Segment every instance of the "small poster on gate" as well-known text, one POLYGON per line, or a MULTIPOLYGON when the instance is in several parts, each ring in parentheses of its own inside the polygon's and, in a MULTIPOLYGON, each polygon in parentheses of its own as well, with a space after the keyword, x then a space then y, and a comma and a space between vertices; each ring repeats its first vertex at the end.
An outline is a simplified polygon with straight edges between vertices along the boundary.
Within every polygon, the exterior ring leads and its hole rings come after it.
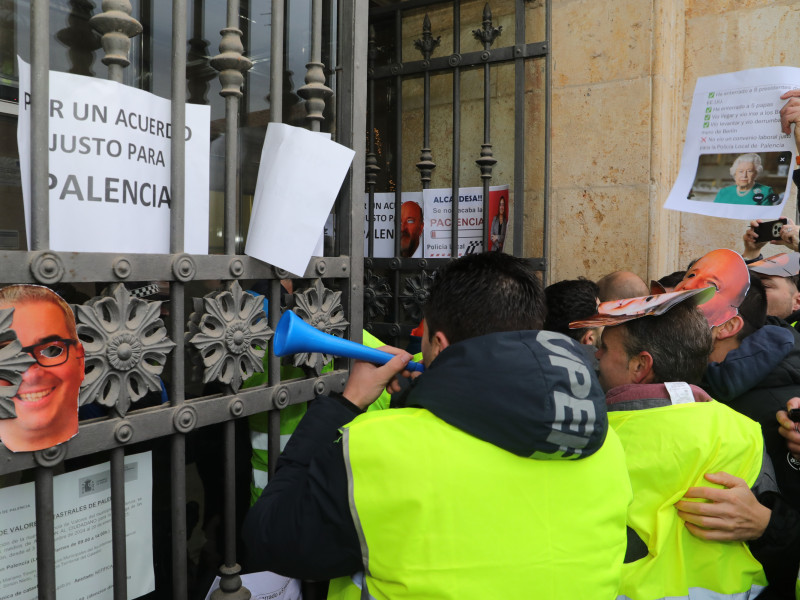
POLYGON ((400 247, 399 256, 409 258, 422 258, 423 254, 422 234, 424 227, 424 222, 422 206, 422 192, 403 192, 401 196, 402 200, 400 225, 398 234, 395 225, 395 203, 396 193, 375 193, 373 207, 373 226, 369 228, 369 194, 365 194, 365 232, 364 255, 376 258, 389 258, 395 256, 395 234, 399 235, 400 241, 400 247), (373 253, 369 254, 369 238, 371 232, 373 239, 373 253))
POLYGON ((506 184, 505 186, 496 186, 490 188, 489 199, 489 212, 487 238, 489 251, 503 251, 508 230, 511 201, 509 194, 509 188, 506 184))
MULTIPOLYGON (((424 258, 451 258, 452 236, 452 188, 438 188, 423 190, 424 210, 425 217, 424 238, 425 243, 424 258)), ((457 222, 458 232, 458 241, 457 256, 483 252, 485 231, 483 187, 466 187, 459 190, 458 218, 457 222)), ((508 200, 508 185, 490 187, 490 210, 493 197, 497 200, 498 213, 500 196, 508 200)), ((505 240, 505 229, 503 229, 503 243, 505 240)), ((487 234, 487 239, 491 239, 487 234)))

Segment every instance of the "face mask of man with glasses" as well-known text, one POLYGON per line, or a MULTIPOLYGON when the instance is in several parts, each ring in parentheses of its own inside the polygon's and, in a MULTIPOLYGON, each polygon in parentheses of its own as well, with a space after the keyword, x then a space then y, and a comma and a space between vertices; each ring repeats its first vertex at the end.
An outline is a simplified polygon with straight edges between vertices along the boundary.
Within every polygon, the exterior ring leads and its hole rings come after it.
MULTIPOLYGON (((79 389, 84 377, 84 350, 77 337, 74 318, 71 309, 57 294, 44 287, 25 285, 0 289, 0 309, 14 308, 12 326, 23 348, 36 361, 22 374, 22 381, 13 399, 17 418, 0 419, 0 439, 12 452, 44 449, 66 441, 78 432, 78 401, 79 389)), ((6 381, 0 380, 0 385, 9 385, 6 381)))

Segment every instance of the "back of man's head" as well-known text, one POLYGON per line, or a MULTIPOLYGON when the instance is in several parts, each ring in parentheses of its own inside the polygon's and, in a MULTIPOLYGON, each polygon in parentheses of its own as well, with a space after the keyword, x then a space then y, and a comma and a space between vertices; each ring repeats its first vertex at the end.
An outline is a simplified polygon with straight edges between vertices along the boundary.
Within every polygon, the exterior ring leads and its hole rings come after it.
POLYGON ((737 340, 741 341, 762 327, 766 324, 767 308, 767 297, 765 288, 757 273, 750 272, 750 285, 746 295, 739 307, 739 315, 743 321, 743 326, 736 336, 737 340))
POLYGON ((619 325, 626 331, 623 344, 628 358, 636 357, 642 352, 648 352, 653 360, 654 383, 681 381, 695 384, 699 383, 705 370, 713 345, 711 332, 705 317, 691 302, 684 302, 675 306, 662 315, 635 319, 619 325))
POLYGON ((547 307, 547 316, 544 322, 543 329, 564 334, 580 342, 588 328, 576 329, 569 329, 569 323, 587 318, 597 313, 597 302, 599 291, 597 284, 585 278, 580 278, 576 280, 564 280, 553 284, 544 289, 547 307))
POLYGON ((479 254, 466 255, 443 266, 437 272, 424 309, 424 316, 427 323, 429 336, 440 330, 451 344, 466 339, 496 332, 541 329, 546 311, 542 286, 534 270, 526 260, 498 252, 488 252, 479 254))
POLYGON ((597 283, 599 290, 599 299, 603 302, 614 300, 645 296, 649 295, 650 291, 647 285, 639 276, 632 272, 628 271, 615 271, 601 278, 597 283))

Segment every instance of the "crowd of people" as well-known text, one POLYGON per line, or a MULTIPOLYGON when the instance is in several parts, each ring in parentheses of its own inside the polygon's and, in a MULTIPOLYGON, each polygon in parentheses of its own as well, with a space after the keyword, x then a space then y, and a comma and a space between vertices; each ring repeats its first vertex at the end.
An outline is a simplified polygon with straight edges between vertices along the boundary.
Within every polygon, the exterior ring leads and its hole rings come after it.
MULTIPOLYGON (((393 358, 382 366, 356 360, 342 394, 318 397, 309 407, 279 458, 277 470, 247 516, 243 533, 249 569, 265 569, 308 580, 330 580, 327 598, 530 598, 619 600, 794 598, 800 589, 800 261, 798 227, 789 218, 775 241, 786 252, 764 259, 755 220, 743 234, 743 249, 717 249, 648 285, 635 273, 619 270, 593 282, 587 278, 560 281, 545 288, 527 261, 497 252, 467 255, 438 270, 424 311, 422 347, 423 374, 404 369, 412 355, 390 347, 393 358), (392 394, 389 408, 366 411, 386 391, 392 394)), ((784 94, 783 131, 800 121, 800 89, 784 94)))

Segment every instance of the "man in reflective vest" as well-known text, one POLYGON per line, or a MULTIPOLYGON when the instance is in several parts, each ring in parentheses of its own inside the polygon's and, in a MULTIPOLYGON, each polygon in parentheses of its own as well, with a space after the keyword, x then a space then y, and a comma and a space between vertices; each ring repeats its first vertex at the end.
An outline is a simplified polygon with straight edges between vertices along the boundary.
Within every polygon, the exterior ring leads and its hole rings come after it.
POLYGON ((680 518, 674 506, 691 486, 707 484, 705 474, 723 471, 741 478, 757 490, 776 489, 771 466, 766 456, 759 424, 714 400, 695 384, 699 383, 712 349, 712 337, 707 320, 691 301, 684 301, 659 316, 645 316, 604 328, 598 353, 600 381, 607 393, 609 422, 625 448, 634 496, 628 512, 628 545, 618 599, 632 600, 695 598, 746 600, 757 596, 767 584, 764 570, 744 542, 711 542, 693 537, 680 518))
POLYGON ((341 397, 319 397, 311 405, 279 460, 277 473, 246 518, 243 536, 252 560, 260 566, 285 575, 316 579, 336 577, 328 596, 338 598, 569 598, 608 599, 616 594, 626 541, 625 516, 631 492, 618 436, 608 429, 602 390, 576 342, 560 334, 539 331, 545 314, 542 287, 527 261, 495 252, 464 257, 446 265, 438 272, 426 306, 422 350, 426 371, 414 379, 411 386, 393 397, 391 409, 360 415, 386 386, 397 393, 396 379, 411 357, 401 351, 383 367, 356 362, 341 397))

